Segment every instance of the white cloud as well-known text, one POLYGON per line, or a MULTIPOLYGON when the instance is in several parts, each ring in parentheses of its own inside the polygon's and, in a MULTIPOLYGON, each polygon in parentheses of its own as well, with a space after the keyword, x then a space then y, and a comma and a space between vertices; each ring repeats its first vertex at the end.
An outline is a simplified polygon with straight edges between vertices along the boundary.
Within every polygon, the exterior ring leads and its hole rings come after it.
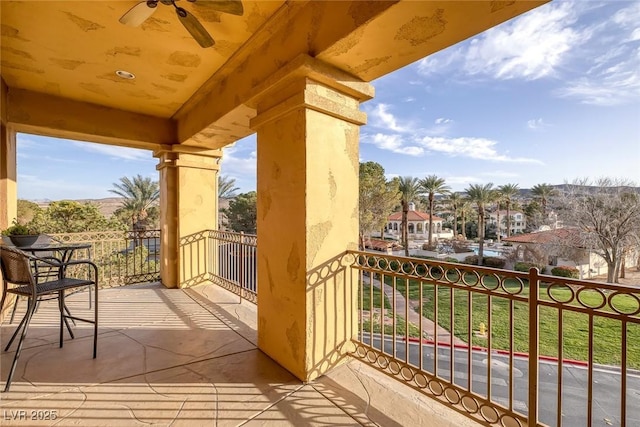
POLYGON ((506 25, 495 27, 472 41, 466 55, 464 67, 468 74, 487 74, 499 79, 523 78, 529 80, 537 79, 554 74, 556 69, 562 64, 567 54, 575 45, 585 42, 588 34, 571 27, 577 19, 573 4, 568 2, 561 2, 540 7, 506 25))
POLYGON ((543 129, 549 125, 541 118, 537 118, 539 119, 532 119, 527 121, 527 128, 533 130, 539 130, 543 129))
POLYGON ((388 112, 388 104, 380 103, 369 113, 373 120, 372 126, 390 130, 397 132, 406 132, 410 130, 411 126, 407 124, 403 125, 399 124, 397 119, 392 113, 388 112))
POLYGON ((640 47, 634 48, 627 45, 611 51, 606 55, 598 59, 601 61, 585 75, 568 84, 556 92, 559 96, 579 99, 582 103, 603 106, 619 105, 629 102, 637 102, 640 97, 640 47))
POLYGON ((500 80, 518 79, 533 80, 554 77, 562 86, 552 92, 557 96, 575 99, 582 103, 605 106, 635 102, 640 96, 640 26, 640 2, 578 2, 560 1, 543 5, 513 20, 493 28, 454 49, 445 49, 419 61, 415 69, 419 75, 445 74, 452 77, 472 76, 476 79, 489 78, 500 80))
POLYGON ((223 156, 221 162, 221 170, 225 176, 226 175, 236 179, 255 179, 257 174, 257 154, 255 150, 244 156, 240 155, 240 150, 233 146, 223 149, 223 156))
POLYGON ((442 118, 438 118, 435 120, 435 124, 446 124, 453 123, 453 121, 452 119, 442 118))
POLYGON ((113 159, 118 159, 134 161, 146 161, 153 162, 157 161, 152 156, 151 151, 139 149, 102 144, 85 142, 72 141, 73 145, 83 150, 102 154, 113 159))
POLYGON ((404 102, 411 102, 415 101, 415 98, 413 97, 406 97, 404 100, 404 102))
POLYGON ((589 33, 572 27, 578 16, 575 5, 570 2, 560 2, 542 6, 511 21, 488 30, 461 47, 454 49, 447 49, 425 58, 418 62, 417 73, 426 76, 436 73, 455 72, 461 71, 467 75, 492 77, 498 79, 512 79, 517 78, 532 80, 553 75, 566 59, 567 54, 576 45, 587 41, 589 33))
POLYGON ((459 156, 491 161, 500 162, 535 163, 542 164, 542 162, 536 159, 520 157, 510 157, 504 154, 499 154, 496 149, 497 142, 486 138, 466 137, 450 138, 425 136, 420 141, 420 145, 431 151, 443 153, 453 157, 459 156))
POLYGON ((390 151, 396 153, 412 156, 420 156, 424 154, 424 148, 414 145, 406 145, 402 136, 396 134, 392 135, 378 133, 371 137, 363 137, 363 141, 372 143, 381 149, 390 151))
POLYGON ((640 3, 636 2, 620 3, 628 6, 617 10, 610 19, 604 21, 590 29, 593 35, 587 44, 583 44, 582 49, 575 51, 576 61, 585 60, 590 66, 587 71, 576 76, 555 92, 558 96, 576 99, 585 104, 608 106, 637 102, 640 97, 640 28, 638 24, 640 20, 640 3))
POLYGON ((450 48, 421 59, 417 64, 417 70, 418 74, 427 77, 433 74, 436 74, 457 64, 463 60, 465 51, 461 48, 450 48))

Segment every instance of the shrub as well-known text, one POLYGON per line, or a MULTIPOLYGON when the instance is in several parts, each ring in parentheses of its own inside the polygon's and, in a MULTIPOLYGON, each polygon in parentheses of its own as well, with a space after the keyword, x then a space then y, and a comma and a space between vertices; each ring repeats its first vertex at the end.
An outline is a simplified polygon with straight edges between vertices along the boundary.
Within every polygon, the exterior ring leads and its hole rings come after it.
POLYGON ((516 262, 514 268, 515 271, 525 272, 529 272, 530 268, 538 268, 540 274, 544 274, 546 270, 545 266, 541 264, 537 264, 529 262, 516 262))
POLYGON ((575 278, 575 279, 579 278, 579 272, 577 268, 576 267, 564 266, 558 266, 551 269, 551 274, 554 276, 564 277, 571 278, 575 278))
POLYGON ((504 268, 506 261, 505 259, 498 257, 484 257, 483 261, 483 265, 488 267, 497 268, 504 268))
MULTIPOLYGON (((485 266, 495 268, 504 268, 506 260, 500 257, 483 257, 482 265, 485 266)), ((462 263, 472 265, 478 265, 478 255, 473 255, 471 256, 467 256, 462 263)))
POLYGON ((541 267, 533 263, 527 262, 516 262, 514 268, 515 271, 524 272, 529 272, 530 268, 540 268, 541 267))
POLYGON ((446 257, 444 261, 446 262, 455 263, 460 263, 457 258, 450 257, 446 257))
POLYGON ((464 264, 477 265, 478 263, 478 256, 476 255, 472 255, 465 257, 463 262, 464 264))

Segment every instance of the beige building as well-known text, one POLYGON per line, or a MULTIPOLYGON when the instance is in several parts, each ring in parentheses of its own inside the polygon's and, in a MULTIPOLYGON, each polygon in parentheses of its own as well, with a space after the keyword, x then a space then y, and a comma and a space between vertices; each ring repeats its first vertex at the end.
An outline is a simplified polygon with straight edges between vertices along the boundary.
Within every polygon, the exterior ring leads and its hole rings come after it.
MULTIPOLYGON (((510 213, 511 220, 510 221, 511 235, 522 233, 526 230, 526 217, 524 213, 520 211, 512 211, 510 213)), ((507 210, 501 210, 499 211, 492 212, 487 215, 487 219, 489 224, 497 226, 499 216, 500 224, 500 232, 503 237, 507 236, 507 210)))
POLYGON ((585 279, 607 274, 608 269, 606 261, 592 249, 585 247, 580 230, 575 228, 559 228, 512 236, 502 240, 506 243, 512 243, 515 247, 518 260, 543 264, 547 266, 546 273, 550 275, 550 270, 556 266, 566 266, 575 267, 579 270, 580 278, 585 279))
MULTIPOLYGON (((410 203, 407 218, 407 222, 409 239, 416 240, 428 239, 429 227, 429 214, 415 209, 415 204, 410 203)), ((395 212, 389 216, 385 228, 385 232, 400 239, 402 235, 402 211, 399 212, 395 212)), ((434 238, 439 238, 441 234, 451 235, 449 230, 444 230, 443 225, 444 219, 436 216, 432 216, 433 234, 434 238)))

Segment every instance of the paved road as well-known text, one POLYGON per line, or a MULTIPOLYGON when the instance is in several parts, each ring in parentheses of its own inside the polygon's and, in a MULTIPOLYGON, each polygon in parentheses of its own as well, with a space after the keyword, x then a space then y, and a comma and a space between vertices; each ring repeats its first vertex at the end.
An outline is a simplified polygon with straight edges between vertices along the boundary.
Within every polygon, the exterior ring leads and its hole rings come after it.
MULTIPOLYGON (((593 379, 593 411, 592 426, 620 426, 621 378, 620 372, 614 368, 600 367, 594 368, 593 379)), ((567 427, 583 427, 587 425, 587 398, 588 368, 564 363, 562 371, 562 426, 567 427)), ((539 365, 539 420, 548 425, 557 426, 557 399, 558 365, 554 362, 541 361, 539 365)), ((509 357, 492 353, 491 360, 491 390, 494 401, 506 406, 508 402, 509 357)), ((528 410, 528 360, 524 358, 514 358, 514 410, 526 414, 528 410)), ((627 373, 627 403, 626 426, 640 426, 640 375, 627 373)), ((472 351, 472 390, 476 393, 487 396, 488 355, 484 352, 472 351)), ((468 351, 464 349, 456 349, 454 353, 454 383, 464 388, 468 387, 468 351)), ((438 373, 441 378, 451 380, 451 350, 447 347, 438 347, 438 373)), ((424 344, 423 349, 423 370, 434 373, 434 344, 424 344)), ((409 343, 409 359, 411 364, 419 365, 419 343, 409 343)), ((396 357, 402 361, 405 357, 405 341, 396 341, 396 357)), ((385 340, 384 352, 392 353, 392 340, 385 340)), ((380 350, 380 340, 374 337, 373 345, 380 350)), ((365 336, 363 342, 368 343, 369 337, 365 336)))

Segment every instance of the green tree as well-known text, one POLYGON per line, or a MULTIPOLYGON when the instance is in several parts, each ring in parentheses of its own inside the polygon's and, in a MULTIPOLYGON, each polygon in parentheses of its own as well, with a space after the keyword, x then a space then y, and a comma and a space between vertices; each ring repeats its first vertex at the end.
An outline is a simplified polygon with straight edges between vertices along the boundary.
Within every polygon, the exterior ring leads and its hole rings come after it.
POLYGON ((461 193, 453 192, 449 194, 447 202, 453 211, 453 234, 454 240, 458 233, 458 224, 457 220, 458 218, 458 214, 464 202, 465 198, 461 193))
POLYGON ((36 203, 27 200, 19 199, 17 202, 17 219, 18 223, 23 224, 30 222, 35 218, 43 214, 43 209, 36 203))
POLYGON ((359 224, 360 246, 363 250, 365 246, 365 238, 367 234, 374 230, 383 229, 387 221, 388 217, 393 211, 399 197, 398 184, 397 180, 387 182, 384 173, 384 168, 379 164, 375 162, 365 162, 360 164, 359 173, 359 224))
POLYGON ((466 219, 472 212, 471 203, 468 197, 463 197, 460 203, 459 207, 461 218, 461 233, 465 241, 468 237, 466 219))
POLYGON ((257 230, 257 193, 254 191, 240 194, 230 201, 228 208, 222 211, 227 215, 229 228, 234 231, 255 234, 257 230))
POLYGON ((446 184, 445 179, 437 177, 436 175, 430 175, 419 182, 421 192, 427 194, 428 202, 429 223, 428 242, 429 247, 433 246, 433 211, 435 196, 436 194, 443 195, 448 194, 451 188, 446 184))
POLYGON ((100 211, 97 205, 90 203, 80 203, 76 201, 58 201, 50 203, 43 216, 33 221, 43 221, 40 227, 45 233, 72 233, 90 231, 103 231, 123 229, 123 224, 114 218, 110 220, 105 217, 100 211))
POLYGON ((472 184, 465 190, 471 202, 475 203, 478 213, 478 234, 479 242, 478 261, 478 265, 482 265, 484 245, 485 223, 485 209, 486 205, 494 200, 495 195, 492 182, 487 184, 472 184))
POLYGON ((218 197, 223 198, 230 198, 234 197, 239 189, 236 185, 236 179, 223 175, 218 178, 218 197))
POLYGON ((510 183, 498 187, 498 190, 502 196, 502 199, 506 207, 506 219, 507 237, 510 237, 511 233, 511 208, 514 197, 519 194, 519 188, 517 184, 510 183))
POLYGON ((108 190, 124 198, 122 205, 122 209, 130 215, 132 226, 135 228, 137 224, 145 226, 149 208, 159 200, 159 187, 158 182, 140 175, 137 175, 132 179, 125 177, 120 178, 120 183, 113 183, 114 189, 108 190))
POLYGON ((398 189, 400 193, 400 200, 402 208, 402 240, 405 250, 405 255, 409 257, 408 236, 408 220, 407 220, 410 202, 418 197, 420 187, 418 178, 406 176, 397 178, 398 185, 398 189))
POLYGON ((536 200, 540 202, 542 209, 543 222, 547 220, 547 204, 551 197, 558 195, 556 190, 551 184, 543 183, 535 185, 531 188, 531 192, 536 200))

